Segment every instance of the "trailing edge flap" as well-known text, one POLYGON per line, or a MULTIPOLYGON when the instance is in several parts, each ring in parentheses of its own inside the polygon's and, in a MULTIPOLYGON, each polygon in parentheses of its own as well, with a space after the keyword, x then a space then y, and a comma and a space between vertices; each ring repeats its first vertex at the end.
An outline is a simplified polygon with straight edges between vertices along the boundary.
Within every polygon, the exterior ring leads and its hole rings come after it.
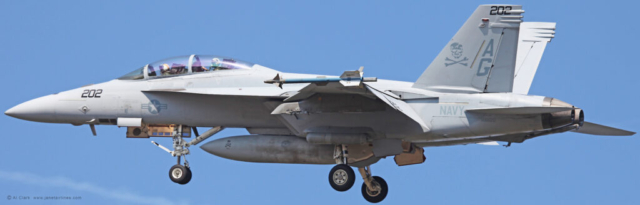
POLYGON ((584 122, 584 124, 576 130, 572 131, 578 133, 594 135, 611 136, 630 136, 635 134, 635 132, 628 131, 610 127, 593 123, 588 122, 584 122))
POLYGON ((513 114, 511 115, 520 114, 539 114, 559 112, 572 110, 574 108, 568 107, 512 107, 508 108, 489 108, 471 109, 467 109, 466 112, 484 114, 513 114))
POLYGON ((401 112, 413 120, 420 125, 423 131, 424 132, 428 132, 430 130, 429 128, 416 112, 405 102, 401 100, 392 97, 379 91, 372 87, 368 85, 366 85, 367 89, 375 95, 380 99, 391 107, 401 112))

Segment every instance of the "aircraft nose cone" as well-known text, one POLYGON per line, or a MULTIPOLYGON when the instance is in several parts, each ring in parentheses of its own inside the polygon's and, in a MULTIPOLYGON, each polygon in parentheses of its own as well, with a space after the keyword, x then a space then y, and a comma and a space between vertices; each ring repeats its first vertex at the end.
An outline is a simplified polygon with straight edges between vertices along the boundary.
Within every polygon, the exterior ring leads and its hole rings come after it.
POLYGON ((11 108, 4 113, 7 115, 16 118, 25 120, 41 122, 54 122, 55 118, 55 99, 51 95, 38 98, 22 103, 11 108))
POLYGON ((18 106, 13 106, 15 107, 8 109, 9 110, 5 111, 5 115, 6 115, 17 118, 16 114, 18 113, 17 109, 15 108, 18 106))

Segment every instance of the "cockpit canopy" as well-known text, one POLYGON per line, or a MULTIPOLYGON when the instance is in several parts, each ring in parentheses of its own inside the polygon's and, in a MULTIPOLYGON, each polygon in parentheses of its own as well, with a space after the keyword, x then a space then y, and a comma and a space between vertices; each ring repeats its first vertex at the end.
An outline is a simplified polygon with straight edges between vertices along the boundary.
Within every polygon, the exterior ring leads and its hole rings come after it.
POLYGON ((117 79, 120 80, 131 80, 148 79, 192 73, 207 72, 227 70, 247 69, 251 69, 254 64, 230 58, 211 55, 197 55, 193 55, 174 57, 165 59, 148 64, 125 75, 117 79))

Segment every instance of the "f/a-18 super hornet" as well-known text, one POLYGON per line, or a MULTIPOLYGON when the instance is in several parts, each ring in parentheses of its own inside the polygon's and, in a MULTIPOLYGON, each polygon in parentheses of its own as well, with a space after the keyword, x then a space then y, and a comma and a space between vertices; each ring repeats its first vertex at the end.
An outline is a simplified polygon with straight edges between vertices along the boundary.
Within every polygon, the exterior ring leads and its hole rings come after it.
POLYGON ((357 168, 363 180, 361 193, 368 202, 381 202, 388 194, 388 186, 383 178, 373 175, 370 166, 383 158, 393 156, 398 166, 424 163, 424 147, 456 145, 476 143, 520 143, 539 136, 570 131, 584 134, 622 136, 636 133, 584 121, 585 115, 581 108, 554 98, 527 94, 545 48, 555 34, 555 23, 521 21, 524 11, 520 5, 480 5, 422 74, 415 82, 392 81, 363 76, 363 69, 345 72, 339 76, 323 76, 280 72, 260 65, 225 57, 209 55, 191 55, 166 59, 145 65, 117 79, 45 96, 25 102, 6 111, 9 116, 31 121, 80 125, 88 124, 95 136, 95 125, 115 125, 127 128, 126 137, 131 138, 171 137, 173 141, 172 149, 153 143, 177 158, 177 164, 170 168, 169 178, 177 184, 188 184, 192 175, 186 156, 190 153, 189 149, 225 128, 244 128, 251 134, 216 139, 201 146, 203 150, 219 157, 248 162, 310 164, 337 164, 329 171, 328 180, 332 188, 338 191, 348 191, 357 179, 352 167, 357 168), (197 127, 213 127, 206 132, 198 133, 197 127))

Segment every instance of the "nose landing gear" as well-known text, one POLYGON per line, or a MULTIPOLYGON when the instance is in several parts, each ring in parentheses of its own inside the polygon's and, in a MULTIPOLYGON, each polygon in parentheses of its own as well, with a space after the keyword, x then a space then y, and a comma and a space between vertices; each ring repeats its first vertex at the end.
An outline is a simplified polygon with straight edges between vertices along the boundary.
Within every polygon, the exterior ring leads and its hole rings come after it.
MULTIPOLYGON (((174 182, 183 185, 189 183, 192 177, 192 173, 190 169, 189 163, 186 159, 186 155, 190 154, 188 147, 196 145, 222 130, 224 128, 220 126, 211 129, 201 135, 196 137, 190 142, 186 142, 182 137, 183 136, 182 129, 182 124, 175 127, 173 135, 173 146, 174 150, 172 151, 161 145, 153 141, 152 143, 171 154, 172 156, 177 157, 177 164, 171 167, 169 171, 169 178, 174 182), (184 165, 181 165, 181 157, 184 156, 184 165)), ((196 128, 194 127, 194 132, 197 134, 196 128)))
POLYGON ((183 166, 178 164, 173 166, 172 166, 169 172, 169 176, 172 181, 179 184, 183 185, 189 183, 192 177, 192 173, 189 167, 183 166))

